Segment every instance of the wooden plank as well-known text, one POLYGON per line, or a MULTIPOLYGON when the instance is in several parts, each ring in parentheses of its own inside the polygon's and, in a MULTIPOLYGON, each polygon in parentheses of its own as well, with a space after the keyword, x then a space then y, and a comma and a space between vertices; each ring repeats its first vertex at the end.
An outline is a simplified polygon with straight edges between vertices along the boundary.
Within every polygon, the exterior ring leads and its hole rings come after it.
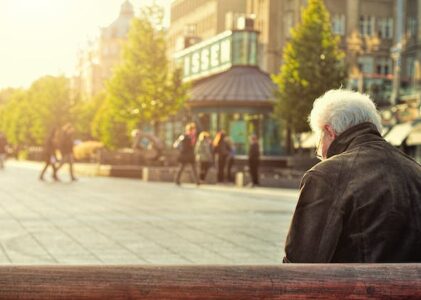
POLYGON ((289 264, 278 266, 4 266, 0 267, 0 299, 201 299, 302 299, 306 298, 319 299, 342 299, 351 297, 353 299, 379 298, 396 299, 421 299, 421 264, 359 264, 305 265, 289 264))

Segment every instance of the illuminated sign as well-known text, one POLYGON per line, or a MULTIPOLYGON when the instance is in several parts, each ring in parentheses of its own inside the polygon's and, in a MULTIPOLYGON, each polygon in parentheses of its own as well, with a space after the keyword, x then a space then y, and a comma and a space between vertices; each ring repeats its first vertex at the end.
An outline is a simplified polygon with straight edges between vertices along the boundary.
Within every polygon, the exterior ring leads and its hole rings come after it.
POLYGON ((223 71, 235 65, 257 65, 257 32, 253 31, 227 31, 210 39, 194 45, 175 54, 175 59, 177 63, 183 70, 183 76, 186 81, 200 78, 223 71))

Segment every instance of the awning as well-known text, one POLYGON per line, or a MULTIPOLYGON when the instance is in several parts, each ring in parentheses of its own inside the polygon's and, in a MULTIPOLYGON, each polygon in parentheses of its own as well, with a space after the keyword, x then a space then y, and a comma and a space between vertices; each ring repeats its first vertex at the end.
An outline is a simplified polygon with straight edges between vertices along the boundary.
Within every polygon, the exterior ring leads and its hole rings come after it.
POLYGON ((399 124, 394 126, 385 137, 386 142, 387 141, 394 146, 400 146, 402 143, 408 136, 411 132, 413 128, 413 124, 412 122, 408 122, 408 123, 399 124))
POLYGON ((408 136, 406 143, 409 146, 421 145, 421 123, 420 123, 416 125, 415 125, 408 136))
POLYGON ((272 81, 268 74, 255 67, 239 67, 233 67, 227 71, 206 78, 193 83, 190 93, 190 98, 187 103, 191 106, 214 106, 235 105, 236 107, 247 106, 258 106, 260 105, 272 107, 275 102, 274 93, 277 87, 272 81))

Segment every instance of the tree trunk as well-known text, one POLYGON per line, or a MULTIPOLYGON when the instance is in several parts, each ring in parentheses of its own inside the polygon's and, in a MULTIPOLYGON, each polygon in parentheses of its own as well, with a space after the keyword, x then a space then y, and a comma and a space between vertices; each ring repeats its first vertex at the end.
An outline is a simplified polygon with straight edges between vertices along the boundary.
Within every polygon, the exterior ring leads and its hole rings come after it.
POLYGON ((293 147, 292 136, 292 132, 291 125, 288 124, 287 126, 286 144, 286 151, 287 155, 292 155, 293 153, 293 147))

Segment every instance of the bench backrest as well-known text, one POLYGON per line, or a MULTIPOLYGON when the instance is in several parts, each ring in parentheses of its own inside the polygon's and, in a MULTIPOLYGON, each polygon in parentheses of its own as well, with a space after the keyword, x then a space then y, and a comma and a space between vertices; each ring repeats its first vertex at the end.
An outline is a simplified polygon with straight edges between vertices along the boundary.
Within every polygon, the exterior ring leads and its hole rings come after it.
POLYGON ((0 299, 184 299, 286 299, 301 298, 342 299, 350 297, 359 299, 370 298, 404 298, 421 299, 421 264, 342 264, 324 265, 320 264, 306 265, 289 264, 278 266, 9 266, 0 266, 0 299))

